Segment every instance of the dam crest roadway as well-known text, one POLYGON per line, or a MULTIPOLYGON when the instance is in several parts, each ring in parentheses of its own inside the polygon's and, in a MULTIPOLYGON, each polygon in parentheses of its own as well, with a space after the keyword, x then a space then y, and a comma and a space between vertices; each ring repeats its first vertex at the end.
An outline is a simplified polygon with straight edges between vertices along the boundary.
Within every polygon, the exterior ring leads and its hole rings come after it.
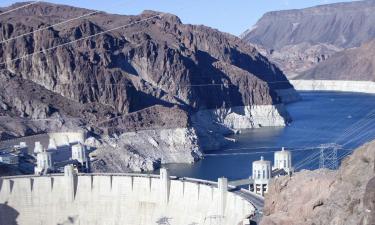
MULTIPOLYGON (((105 224, 111 225, 120 224, 219 224, 225 225, 242 224, 250 224, 250 219, 257 217, 257 213, 263 205, 263 198, 249 191, 229 185, 227 178, 219 178, 217 182, 188 178, 170 177, 167 169, 160 169, 160 175, 140 174, 78 174, 73 166, 69 165, 64 168, 64 174, 52 174, 44 176, 31 175, 27 176, 4 177, 0 179, 0 208, 9 207, 18 212, 16 220, 19 225, 35 224, 35 222, 42 225, 61 224, 68 220, 80 225, 105 224)), ((15 224, 15 219, 6 214, 7 210, 0 210, 0 216, 5 224, 15 224)))

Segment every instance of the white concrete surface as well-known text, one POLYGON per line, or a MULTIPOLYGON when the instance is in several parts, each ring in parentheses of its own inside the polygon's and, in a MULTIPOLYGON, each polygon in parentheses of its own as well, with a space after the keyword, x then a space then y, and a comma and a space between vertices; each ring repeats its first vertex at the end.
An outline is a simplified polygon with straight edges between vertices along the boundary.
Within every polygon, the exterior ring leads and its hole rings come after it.
POLYGON ((211 122, 215 122, 223 125, 228 128, 233 129, 246 129, 263 127, 276 126, 286 126, 286 121, 289 116, 283 104, 277 105, 264 105, 242 106, 227 108, 204 110, 198 111, 194 116, 198 122, 204 121, 211 122))
POLYGON ((263 156, 261 156, 261 159, 253 162, 253 169, 252 178, 254 182, 253 184, 250 184, 250 191, 251 189, 255 192, 254 193, 264 196, 265 195, 263 194, 268 192, 268 184, 271 178, 271 171, 272 173, 271 166, 271 162, 266 160, 265 161, 263 156))
POLYGON ((274 164, 273 169, 282 169, 286 171, 284 172, 290 173, 293 171, 292 164, 292 153, 289 151, 285 150, 284 146, 281 151, 278 151, 274 153, 274 164))
POLYGON ((57 147, 61 146, 65 146, 70 144, 79 143, 84 143, 85 139, 85 133, 83 132, 56 132, 54 133, 48 133, 49 138, 54 140, 57 147))
POLYGON ((303 91, 335 91, 350 92, 367 93, 374 94, 375 92, 375 82, 369 81, 361 81, 339 80, 290 80, 291 84, 295 87, 296 90, 303 91))
POLYGON ((87 175, 69 176, 54 175, 50 176, 29 176, 4 178, 0 180, 0 209, 10 208, 16 213, 6 213, 10 210, 0 210, 0 224, 36 225, 72 224, 87 225, 146 225, 159 224, 182 225, 195 224, 206 225, 210 224, 231 225, 238 225, 247 217, 254 212, 254 207, 242 197, 232 192, 225 193, 225 203, 223 216, 220 215, 221 208, 220 204, 222 194, 216 187, 202 183, 190 181, 176 180, 171 179, 169 185, 161 184, 162 180, 157 176, 151 176, 123 174, 85 174, 87 175), (163 204, 161 200, 162 188, 169 187, 169 196, 167 204, 163 204))

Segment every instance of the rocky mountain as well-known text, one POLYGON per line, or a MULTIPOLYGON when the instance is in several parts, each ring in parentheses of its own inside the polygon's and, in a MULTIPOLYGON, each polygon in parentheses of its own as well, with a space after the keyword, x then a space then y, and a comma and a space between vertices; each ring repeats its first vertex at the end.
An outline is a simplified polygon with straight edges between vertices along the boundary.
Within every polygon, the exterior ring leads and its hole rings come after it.
POLYGON ((375 81, 375 39, 369 42, 364 44, 357 48, 348 49, 334 55, 325 61, 319 64, 315 67, 301 74, 297 79, 312 80, 310 79, 319 80, 342 80, 365 81, 375 81))
MULTIPOLYGON (((0 133, 3 138, 53 130, 85 129, 98 135, 116 135, 115 144, 112 139, 106 145, 115 148, 120 148, 121 152, 143 155, 142 159, 149 157, 143 150, 148 145, 141 147, 134 143, 127 143, 127 148, 121 146, 123 134, 127 132, 147 132, 141 138, 155 146, 153 161, 160 160, 160 148, 156 143, 160 142, 171 147, 184 139, 190 142, 184 145, 190 156, 170 157, 177 162, 181 159, 191 161, 197 158, 196 144, 201 152, 202 146, 195 143, 215 144, 218 129, 228 132, 232 129, 266 126, 283 126, 290 118, 281 103, 299 99, 298 95, 282 72, 257 51, 254 47, 235 37, 204 26, 185 25, 175 15, 151 11, 146 11, 136 16, 113 15, 102 12, 64 23, 68 19, 79 17, 93 11, 68 6, 45 3, 40 3, 1 15, 0 30, 0 133), (171 140, 164 140, 160 132, 155 134, 153 130, 170 130, 169 134, 173 134, 173 129, 185 128, 182 133, 171 140), (50 26, 57 23, 61 25, 50 26)), ((99 151, 98 156, 103 156, 101 165, 109 163, 99 151)), ((0 10, 3 11, 18 7, 20 3, 0 10)))
POLYGON ((375 224, 375 162, 375 151, 374 153, 375 142, 371 142, 354 151, 352 155, 343 160, 341 167, 336 171, 322 170, 297 172, 291 177, 281 177, 272 181, 267 195, 265 201, 264 216, 260 224, 269 225, 291 225, 296 224, 300 225, 309 224, 342 225, 347 224, 370 225, 375 224))
POLYGON ((245 32, 242 36, 243 40, 258 45, 259 49, 263 49, 263 53, 279 66, 288 76, 293 77, 313 67, 317 64, 329 58, 337 52, 354 47, 358 47, 364 43, 369 41, 375 37, 375 29, 373 25, 375 21, 375 1, 371 0, 365 1, 357 1, 324 5, 303 9, 278 11, 266 13, 257 23, 253 28, 245 32))

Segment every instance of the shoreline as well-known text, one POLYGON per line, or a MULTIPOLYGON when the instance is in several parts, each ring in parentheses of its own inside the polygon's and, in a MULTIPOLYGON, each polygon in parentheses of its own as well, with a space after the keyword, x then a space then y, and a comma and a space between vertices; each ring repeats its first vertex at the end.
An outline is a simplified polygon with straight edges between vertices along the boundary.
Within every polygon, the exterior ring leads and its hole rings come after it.
POLYGON ((362 93, 371 94, 375 94, 375 82, 369 81, 360 81, 340 80, 290 80, 290 82, 294 87, 298 91, 330 91, 345 92, 362 93))

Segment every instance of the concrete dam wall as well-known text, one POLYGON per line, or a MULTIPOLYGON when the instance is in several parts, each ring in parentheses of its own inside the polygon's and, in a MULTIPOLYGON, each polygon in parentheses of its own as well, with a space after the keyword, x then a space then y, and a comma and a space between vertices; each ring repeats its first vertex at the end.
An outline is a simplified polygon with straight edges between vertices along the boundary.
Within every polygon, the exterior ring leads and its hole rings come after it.
POLYGON ((144 225, 161 224, 180 225, 205 224, 236 225, 243 224, 244 219, 253 214, 255 210, 252 204, 237 194, 227 191, 225 182, 213 183, 205 183, 194 180, 169 179, 166 174, 156 175, 112 174, 86 174, 74 175, 65 173, 65 175, 6 177, 0 180, 0 225, 52 225, 56 224, 103 225, 144 225))

